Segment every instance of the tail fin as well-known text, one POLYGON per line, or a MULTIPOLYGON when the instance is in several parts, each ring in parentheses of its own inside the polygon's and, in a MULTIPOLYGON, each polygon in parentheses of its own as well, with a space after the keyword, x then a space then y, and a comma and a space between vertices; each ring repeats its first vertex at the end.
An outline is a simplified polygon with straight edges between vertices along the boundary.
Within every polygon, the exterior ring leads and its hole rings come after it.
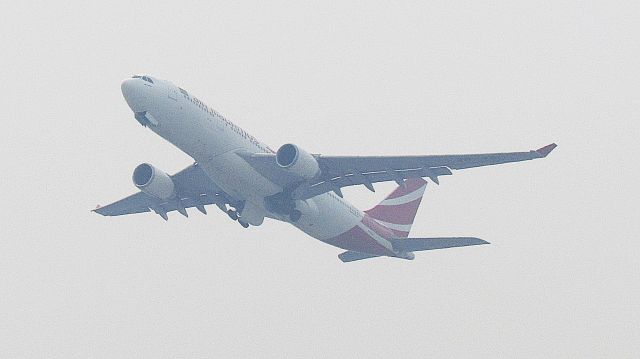
POLYGON ((421 178, 413 178, 405 181, 404 186, 400 186, 396 189, 378 205, 364 212, 386 227, 392 230, 397 237, 408 237, 412 225, 426 188, 427 182, 421 178))

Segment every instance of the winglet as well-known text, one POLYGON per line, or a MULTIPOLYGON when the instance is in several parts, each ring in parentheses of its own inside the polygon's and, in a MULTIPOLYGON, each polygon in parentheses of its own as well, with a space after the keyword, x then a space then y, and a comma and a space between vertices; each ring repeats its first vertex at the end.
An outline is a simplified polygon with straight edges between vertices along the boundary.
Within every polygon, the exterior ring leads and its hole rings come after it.
POLYGON ((540 156, 545 157, 554 150, 557 146, 557 144, 553 143, 536 150, 535 152, 537 152, 540 156))

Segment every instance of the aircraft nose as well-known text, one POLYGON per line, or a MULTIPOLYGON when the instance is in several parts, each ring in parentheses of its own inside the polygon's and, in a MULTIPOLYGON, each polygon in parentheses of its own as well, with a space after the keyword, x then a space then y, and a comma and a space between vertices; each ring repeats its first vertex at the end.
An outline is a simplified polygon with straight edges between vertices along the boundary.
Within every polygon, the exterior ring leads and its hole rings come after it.
POLYGON ((145 110, 143 107, 144 93, 145 87, 142 83, 143 81, 138 78, 129 78, 124 80, 121 84, 121 89, 123 96, 131 109, 135 112, 140 112, 145 110))
POLYGON ((138 79, 128 78, 124 80, 123 80, 121 84, 121 89, 124 96, 126 97, 132 93, 135 88, 135 83, 138 79))

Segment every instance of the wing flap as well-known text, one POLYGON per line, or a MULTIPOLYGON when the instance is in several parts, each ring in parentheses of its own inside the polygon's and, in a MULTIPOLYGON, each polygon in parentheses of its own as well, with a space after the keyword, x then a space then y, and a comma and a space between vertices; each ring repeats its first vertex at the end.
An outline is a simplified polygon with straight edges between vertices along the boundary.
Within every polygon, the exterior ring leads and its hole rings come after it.
POLYGON ((294 192, 294 197, 302 199, 311 198, 323 193, 332 191, 335 187, 339 188, 356 185, 365 185, 375 183, 391 181, 400 181, 413 178, 419 178, 428 177, 437 180, 438 176, 452 175, 452 173, 447 167, 437 167, 435 168, 421 168, 413 169, 391 170, 380 172, 361 173, 353 170, 343 176, 321 182, 309 187, 305 186, 294 192))

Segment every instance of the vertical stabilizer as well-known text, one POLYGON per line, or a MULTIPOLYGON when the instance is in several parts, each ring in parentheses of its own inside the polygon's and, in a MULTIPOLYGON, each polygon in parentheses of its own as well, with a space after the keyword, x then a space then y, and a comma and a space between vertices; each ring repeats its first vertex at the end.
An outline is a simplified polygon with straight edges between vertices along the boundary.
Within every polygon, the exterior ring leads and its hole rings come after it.
POLYGON ((427 182, 421 178, 413 178, 405 181, 404 186, 398 186, 392 193, 376 206, 364 212, 379 222, 379 223, 392 230, 397 237, 408 237, 412 225, 427 185, 427 182))

